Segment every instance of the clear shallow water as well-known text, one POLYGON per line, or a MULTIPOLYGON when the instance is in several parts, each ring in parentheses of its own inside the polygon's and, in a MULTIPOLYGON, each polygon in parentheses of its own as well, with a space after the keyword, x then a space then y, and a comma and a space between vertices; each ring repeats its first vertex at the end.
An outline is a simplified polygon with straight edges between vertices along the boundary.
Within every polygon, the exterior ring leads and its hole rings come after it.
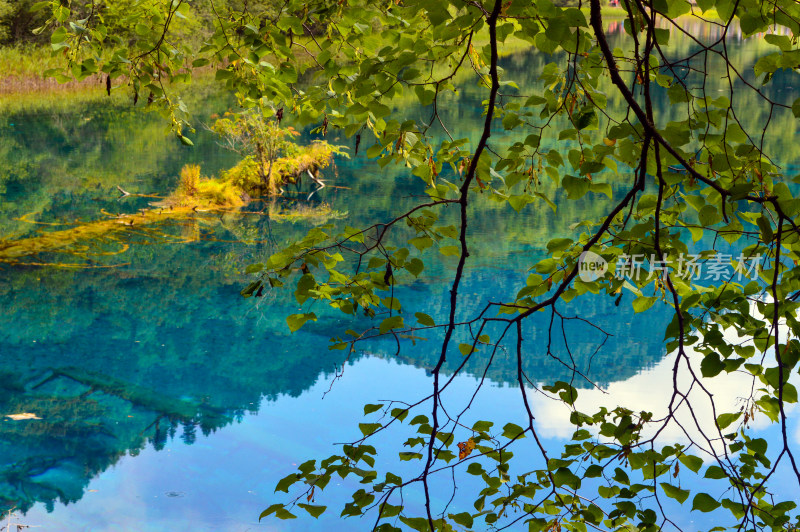
MULTIPOLYGON (((268 294, 259 300, 239 298, 245 265, 263 260, 273 248, 302 234, 309 224, 272 221, 261 215, 200 215, 193 220, 166 225, 151 233, 125 233, 112 241, 91 243, 89 249, 44 255, 36 260, 80 264, 91 269, 50 268, 11 264, 0 267, 0 413, 33 412, 42 420, 0 421, 0 504, 28 512, 19 520, 48 530, 147 530, 350 529, 370 526, 358 521, 337 522, 334 512, 322 520, 257 524, 257 515, 273 500, 273 485, 306 459, 335 453, 332 443, 354 439, 364 403, 426 394, 429 386, 428 370, 436 362, 435 337, 405 348, 397 358, 392 345, 377 342, 356 353, 326 399, 320 401, 343 357, 327 350, 328 339, 345 327, 340 317, 317 306, 320 321, 290 336, 283 317, 297 309, 289 291, 268 294)), ((100 211, 134 212, 152 200, 144 198, 117 199, 116 184, 132 192, 165 194, 174 187, 182 164, 199 161, 207 174, 232 165, 235 159, 199 127, 194 151, 164 140, 160 118, 103 102, 78 103, 65 109, 19 109, 1 118, 0 237, 23 237, 54 227, 34 225, 19 218, 52 224, 97 219, 100 211)), ((667 308, 636 317, 625 299, 618 308, 610 298, 590 298, 564 310, 596 319, 614 336, 595 354, 602 338, 576 322, 565 325, 578 366, 634 404, 646 404, 663 380, 661 332, 670 316, 667 308)), ((556 220, 546 208, 529 207, 523 224, 508 211, 482 203, 472 225, 476 243, 462 293, 469 296, 461 310, 467 315, 497 293, 515 293, 549 238, 567 233, 570 222, 605 207, 589 200, 563 209, 556 220), (498 243, 495 234, 510 234, 508 241, 498 243)), ((396 167, 381 171, 357 156, 340 162, 332 183, 349 189, 325 189, 314 198, 348 214, 346 224, 356 226, 398 213, 421 190, 417 181, 396 167)), ((514 386, 514 361, 501 354, 494 364, 473 416, 518 422, 521 394, 514 386)), ((453 264, 432 261, 422 278, 401 293, 407 312, 425 311, 441 322, 446 308, 446 275, 453 264)), ((529 375, 540 383, 570 377, 558 360, 533 355, 526 362, 529 375)), ((546 403, 535 403, 543 433, 555 450, 568 430, 546 403)), ((445 117, 466 127, 475 111, 475 89, 466 86, 445 117)), ((486 362, 477 356, 452 390, 453 401, 471 391, 486 362)), ((533 77, 543 59, 531 53, 507 57, 507 68, 533 77)), ((328 489, 324 504, 340 508, 351 489, 328 489)), ((542 345, 544 318, 529 325, 530 346, 542 345)), ((224 110, 227 102, 206 94, 208 112, 224 110)), ((368 321, 345 324, 357 329, 368 321)))

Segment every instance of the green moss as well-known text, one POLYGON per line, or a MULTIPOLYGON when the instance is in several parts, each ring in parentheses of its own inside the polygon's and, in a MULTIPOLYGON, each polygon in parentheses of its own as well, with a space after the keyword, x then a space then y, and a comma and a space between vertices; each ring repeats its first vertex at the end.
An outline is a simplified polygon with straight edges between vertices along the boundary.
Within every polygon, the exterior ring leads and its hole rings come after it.
POLYGON ((244 191, 248 190, 252 190, 261 185, 258 169, 258 165, 252 156, 247 156, 238 163, 237 165, 222 173, 220 180, 231 183, 244 191))
POLYGON ((271 163, 260 163, 252 156, 245 157, 242 161, 232 168, 222 173, 221 180, 232 184, 250 196, 273 195, 280 195, 282 187, 288 183, 294 183, 303 178, 305 174, 310 173, 316 176, 320 170, 328 166, 334 154, 339 153, 339 149, 323 141, 316 141, 308 146, 298 148, 295 153, 290 156, 277 158, 271 163))

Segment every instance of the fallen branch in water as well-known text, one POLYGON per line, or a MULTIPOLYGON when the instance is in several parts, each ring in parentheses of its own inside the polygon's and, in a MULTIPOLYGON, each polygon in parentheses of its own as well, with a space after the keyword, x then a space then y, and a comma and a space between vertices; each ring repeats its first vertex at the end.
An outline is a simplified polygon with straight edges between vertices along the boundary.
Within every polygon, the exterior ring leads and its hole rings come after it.
POLYGON ((149 194, 131 193, 127 191, 118 185, 115 186, 119 190, 120 194, 119 199, 127 197, 136 197, 157 198, 161 198, 162 196, 155 194, 149 194))

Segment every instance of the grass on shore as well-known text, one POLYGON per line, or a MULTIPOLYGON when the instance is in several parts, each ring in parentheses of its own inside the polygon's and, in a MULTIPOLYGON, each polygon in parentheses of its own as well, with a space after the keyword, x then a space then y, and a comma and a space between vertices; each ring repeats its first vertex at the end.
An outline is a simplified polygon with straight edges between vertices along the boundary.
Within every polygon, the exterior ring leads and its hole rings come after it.
POLYGON ((102 89, 101 85, 102 77, 96 75, 79 82, 75 81, 65 84, 59 84, 54 78, 46 78, 41 74, 48 69, 64 67, 64 59, 54 55, 48 47, 36 46, 16 46, 0 47, 0 97, 0 107, 4 99, 24 97, 40 97, 44 94, 56 92, 61 93, 100 93, 102 89))
POLYGON ((4 77, 37 77, 41 78, 41 73, 45 70, 63 65, 62 58, 53 55, 49 47, 30 45, 22 46, 0 46, 0 65, 2 69, 4 77))

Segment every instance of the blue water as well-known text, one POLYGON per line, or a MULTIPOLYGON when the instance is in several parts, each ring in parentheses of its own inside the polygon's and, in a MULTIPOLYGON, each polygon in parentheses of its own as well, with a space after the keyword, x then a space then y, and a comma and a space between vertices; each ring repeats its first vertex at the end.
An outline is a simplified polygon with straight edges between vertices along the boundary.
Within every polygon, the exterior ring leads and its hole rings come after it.
MULTIPOLYGON (((315 503, 331 507, 322 519, 257 523, 258 514, 276 499, 274 484, 307 459, 336 453, 335 443, 357 439, 364 403, 421 397, 430 391, 430 371, 438 357, 436 333, 406 345, 397 356, 393 342, 365 343, 349 357, 327 349, 329 339, 347 328, 365 328, 373 324, 364 316, 351 321, 319 305, 313 307, 320 320, 291 335, 284 316, 299 310, 290 290, 266 292, 262 298, 243 299, 238 293, 250 280, 243 270, 306 231, 310 224, 272 221, 260 214, 199 215, 194 219, 40 255, 0 267, 0 415, 29 412, 42 419, 0 420, 0 510, 13 509, 18 522, 48 530, 344 530, 368 528, 372 521, 339 521, 337 513, 355 487, 330 485, 315 503)), ((181 165, 199 161, 209 175, 234 164, 235 157, 218 146, 212 136, 198 127, 195 151, 164 140, 160 117, 94 101, 55 113, 44 109, 21 109, 0 118, 2 141, 15 149, 1 161, 0 238, 19 238, 103 217, 99 212, 133 212, 148 205, 152 198, 118 198, 117 185, 133 193, 164 195, 174 188, 181 165)), ((535 384, 572 378, 593 405, 617 399, 646 409, 670 379, 664 372, 663 330, 671 317, 669 307, 657 305, 645 315, 634 315, 627 294, 618 307, 609 296, 584 298, 562 308, 563 315, 589 317, 610 334, 608 338, 580 321, 565 321, 571 361, 564 339, 555 339, 552 357, 543 353, 549 316, 536 317, 527 325, 525 370, 535 384), (610 399, 565 368, 567 361, 613 392, 610 399)), ((545 256, 544 244, 552 237, 569 234, 569 224, 604 205, 587 199, 554 217, 545 206, 529 206, 521 223, 511 212, 479 199, 471 225, 474 247, 463 284, 460 312, 467 317, 499 294, 513 294, 525 284, 528 266, 545 256)), ((348 216, 332 223, 358 226, 397 215, 423 191, 418 180, 396 166, 381 170, 353 153, 352 139, 330 139, 350 146, 353 159, 338 159, 336 170, 325 174, 332 186, 314 196, 311 205, 327 204, 348 216)), ((498 426, 523 419, 514 357, 501 349, 487 374, 487 382, 469 414, 471 420, 491 418, 498 426)), ((423 276, 399 292, 407 314, 422 310, 441 323, 447 314, 448 281, 454 262, 432 255, 423 276)), ((556 452, 572 431, 562 415, 541 399, 533 401, 545 446, 556 452)), ((487 360, 484 353, 471 359, 446 396, 447 404, 461 405, 485 371, 487 360)), ((382 467, 413 473, 415 464, 396 463, 404 432, 386 436, 382 467)), ((468 94, 447 112, 467 123, 478 110, 468 94)), ((516 55, 507 61, 520 72, 541 58, 516 55)), ((204 110, 223 111, 229 101, 210 95, 204 110)), ((533 469, 535 452, 523 446, 520 462, 533 469)), ((693 530, 696 515, 674 518, 693 530)), ((450 357, 444 374, 454 371, 461 359, 450 357)), ((407 503, 420 505, 419 492, 408 494, 407 503)), ((727 390, 721 398, 734 400, 740 390, 727 390)))

